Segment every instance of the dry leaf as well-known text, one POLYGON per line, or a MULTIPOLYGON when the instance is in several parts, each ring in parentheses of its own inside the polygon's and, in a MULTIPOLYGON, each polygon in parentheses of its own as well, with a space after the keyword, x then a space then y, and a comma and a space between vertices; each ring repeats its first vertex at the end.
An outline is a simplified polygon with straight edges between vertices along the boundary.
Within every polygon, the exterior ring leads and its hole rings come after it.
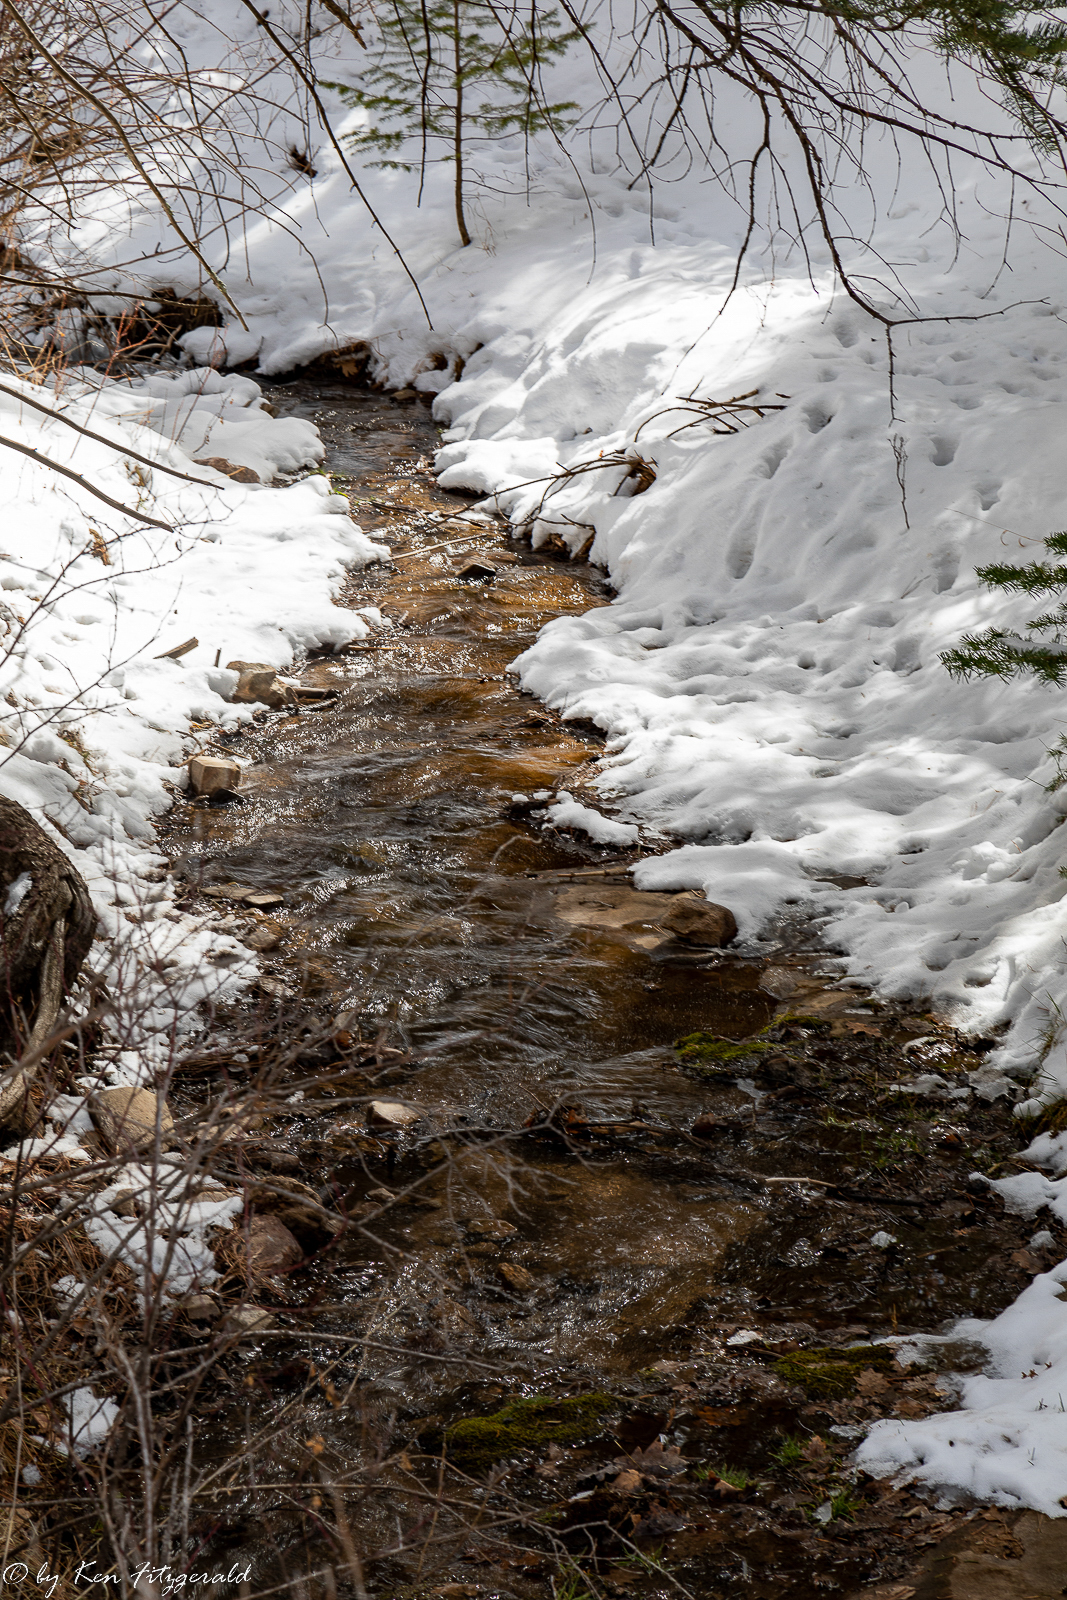
POLYGON ((890 1383, 884 1374, 874 1369, 863 1369, 856 1379, 856 1388, 858 1393, 868 1397, 883 1394, 890 1388, 890 1383))
POLYGON ((816 1465, 822 1465, 831 1459, 831 1454, 824 1440, 817 1435, 812 1437, 804 1447, 801 1453, 805 1460, 816 1465))
POLYGON ((642 1478, 641 1473, 632 1469, 621 1472, 611 1485, 614 1492, 623 1495, 632 1495, 640 1492, 642 1485, 642 1478))
POLYGON ((325 1444, 321 1435, 316 1435, 304 1441, 305 1447, 313 1454, 317 1456, 321 1454, 325 1448, 325 1444))

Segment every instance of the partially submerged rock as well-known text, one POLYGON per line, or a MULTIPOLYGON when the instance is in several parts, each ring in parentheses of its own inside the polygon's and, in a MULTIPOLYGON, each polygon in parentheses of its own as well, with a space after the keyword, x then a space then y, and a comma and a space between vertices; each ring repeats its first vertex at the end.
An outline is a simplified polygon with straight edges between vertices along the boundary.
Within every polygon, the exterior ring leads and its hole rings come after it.
POLYGON ((235 1308, 228 1313, 224 1325, 225 1331, 244 1336, 249 1336, 267 1332, 274 1327, 274 1319, 269 1312, 255 1305, 246 1305, 235 1308))
POLYGON ((501 1241, 515 1236, 518 1232, 517 1226, 499 1219, 489 1218, 487 1219, 472 1219, 466 1223, 466 1228, 469 1233, 481 1239, 501 1241))
POLYGON ((683 943, 708 948, 720 948, 730 943, 737 935, 737 924, 732 912, 727 908, 701 898, 679 895, 674 898, 674 902, 662 920, 662 927, 683 943))
POLYGON ((196 794, 209 796, 224 792, 233 792, 239 787, 241 776, 241 767, 236 761, 203 755, 198 755, 191 758, 188 764, 188 772, 190 785, 196 794))
POLYGON ((413 1108, 398 1102, 375 1100, 369 1103, 367 1110, 368 1121, 375 1127, 399 1129, 411 1126, 421 1120, 421 1113, 413 1108))
POLYGON ((161 1149, 168 1149, 174 1143, 174 1122, 172 1114, 164 1099, 153 1091, 141 1088, 116 1087, 96 1092, 90 1100, 90 1111, 105 1146, 113 1154, 129 1149, 138 1149, 155 1143, 158 1134, 161 1149))
POLYGON ((240 1227, 242 1255, 246 1271, 251 1279, 285 1272, 299 1264, 304 1258, 304 1252, 294 1235, 278 1217, 256 1213, 240 1227))

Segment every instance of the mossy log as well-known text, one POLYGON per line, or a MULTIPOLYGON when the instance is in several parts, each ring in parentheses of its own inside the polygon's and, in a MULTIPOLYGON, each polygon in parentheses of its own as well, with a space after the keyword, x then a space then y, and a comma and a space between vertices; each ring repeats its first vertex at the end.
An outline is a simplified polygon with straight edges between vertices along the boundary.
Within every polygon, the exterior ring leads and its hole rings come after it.
POLYGON ((9 1115, 21 1100, 36 1068, 36 1057, 55 1026, 65 997, 74 984, 95 935, 96 919, 86 884, 70 861, 25 808, 0 795, 0 1120, 9 1115))

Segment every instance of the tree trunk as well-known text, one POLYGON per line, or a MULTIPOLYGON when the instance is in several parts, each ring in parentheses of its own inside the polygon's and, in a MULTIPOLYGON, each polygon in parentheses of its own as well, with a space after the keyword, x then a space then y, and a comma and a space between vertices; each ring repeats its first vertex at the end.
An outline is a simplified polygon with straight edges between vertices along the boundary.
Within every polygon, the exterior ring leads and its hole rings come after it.
POLYGON ((454 52, 454 150, 455 172, 455 211, 458 229, 463 246, 470 246, 471 240, 465 217, 464 194, 463 147, 463 66, 461 32, 462 21, 460 0, 453 0, 454 52))
POLYGON ((94 938, 96 919, 86 885, 72 863, 23 807, 0 795, 0 1122, 22 1098, 37 1066, 32 1059, 20 1070, 12 1071, 25 1056, 33 1056, 55 1026, 65 996, 73 984, 94 938))

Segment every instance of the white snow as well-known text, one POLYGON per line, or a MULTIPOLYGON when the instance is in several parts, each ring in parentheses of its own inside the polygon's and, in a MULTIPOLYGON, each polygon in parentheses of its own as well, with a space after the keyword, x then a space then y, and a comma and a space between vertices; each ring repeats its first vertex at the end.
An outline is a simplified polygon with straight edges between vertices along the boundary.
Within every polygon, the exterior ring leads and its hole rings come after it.
MULTIPOLYGON (((105 492, 164 524, 149 528, 103 506, 83 489, 19 455, 0 449, 0 494, 11 508, 0 545, 0 791, 37 814, 87 880, 102 927, 94 964, 107 966, 122 1012, 114 1027, 125 1045, 147 1047, 207 995, 249 981, 255 961, 243 946, 175 911, 151 825, 185 783, 184 763, 200 744, 189 723, 235 728, 251 718, 251 708, 228 702, 237 677, 214 660, 251 659, 286 667, 301 650, 366 636, 380 621, 333 605, 348 570, 386 555, 350 521, 348 503, 316 472, 285 488, 237 484, 197 467, 185 450, 206 448, 264 468, 315 466, 323 452, 315 429, 299 419, 274 419, 260 408, 260 387, 248 378, 197 370, 127 382, 105 382, 87 368, 67 378, 61 393, 8 377, 6 386, 114 442, 97 444, 29 405, 0 394, 4 433, 80 473, 105 492), (195 634, 201 643, 179 660, 156 658, 195 634), (161 471, 165 466, 204 481, 191 484, 161 471), (123 450, 130 447, 159 465, 146 467, 123 450)), ((8 889, 5 914, 11 915, 30 886, 24 873, 8 889)), ((151 1070, 141 1066, 125 1079, 136 1082, 151 1070)))
POLYGON ((65 1400, 68 1416, 68 1431, 65 1443, 60 1443, 57 1447, 84 1458, 107 1438, 119 1415, 119 1408, 112 1400, 95 1396, 90 1388, 82 1387, 72 1392, 65 1400))
POLYGON ((554 828, 576 829, 586 833, 595 843, 620 847, 624 847, 638 843, 639 831, 636 825, 618 822, 579 802, 567 791, 559 791, 555 802, 547 810, 546 822, 554 828))
POLYGON ((17 912, 25 897, 32 885, 32 876, 28 871, 24 871, 13 880, 8 889, 3 910, 5 916, 12 916, 17 912))

